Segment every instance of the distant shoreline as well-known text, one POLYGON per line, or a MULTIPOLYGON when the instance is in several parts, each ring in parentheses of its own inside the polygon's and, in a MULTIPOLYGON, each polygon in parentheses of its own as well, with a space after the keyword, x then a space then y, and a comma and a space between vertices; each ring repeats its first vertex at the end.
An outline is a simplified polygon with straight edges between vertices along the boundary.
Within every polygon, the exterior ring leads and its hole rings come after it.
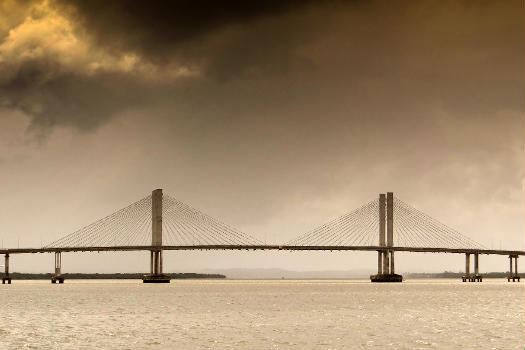
MULTIPOLYGON (((63 275, 65 279, 136 279, 141 279, 146 273, 65 273, 63 275)), ((220 274, 190 273, 165 273, 173 278, 171 279, 223 279, 227 276, 220 274)), ((54 275, 51 273, 21 273, 15 272, 10 274, 11 279, 27 280, 43 280, 50 279, 54 275)))

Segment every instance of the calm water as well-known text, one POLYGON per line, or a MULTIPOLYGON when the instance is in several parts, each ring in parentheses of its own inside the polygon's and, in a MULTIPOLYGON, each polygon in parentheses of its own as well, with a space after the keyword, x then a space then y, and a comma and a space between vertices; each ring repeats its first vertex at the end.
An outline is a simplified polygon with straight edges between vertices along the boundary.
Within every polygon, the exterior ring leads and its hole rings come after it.
POLYGON ((204 348, 263 349, 340 349, 344 348, 365 349, 523 349, 525 342, 525 284, 489 280, 480 284, 451 281, 408 281, 401 284, 372 284, 366 281, 252 281, 226 280, 174 281, 168 285, 144 285, 138 281, 69 281, 62 285, 53 285, 46 281, 14 281, 12 285, 0 285, 0 349, 24 348, 83 349, 104 348, 127 349, 204 348))

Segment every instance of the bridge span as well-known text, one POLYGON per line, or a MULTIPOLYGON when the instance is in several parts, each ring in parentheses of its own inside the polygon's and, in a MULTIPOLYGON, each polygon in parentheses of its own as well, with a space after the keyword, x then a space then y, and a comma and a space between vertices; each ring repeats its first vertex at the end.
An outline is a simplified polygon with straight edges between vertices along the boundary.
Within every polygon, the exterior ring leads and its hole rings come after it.
POLYGON ((61 272, 61 253, 81 252, 150 251, 150 273, 144 276, 143 283, 169 283, 171 277, 163 273, 163 251, 178 250, 249 250, 316 251, 376 251, 378 258, 378 273, 370 277, 372 282, 402 282, 402 276, 395 273, 394 252, 465 254, 465 273, 462 277, 463 282, 482 282, 482 276, 479 272, 479 255, 505 255, 509 257, 509 268, 508 281, 519 281, 517 258, 525 255, 525 250, 496 250, 487 248, 394 197, 392 192, 380 194, 378 199, 370 202, 355 210, 283 244, 266 244, 207 215, 169 196, 163 196, 162 189, 156 189, 150 195, 94 223, 40 248, 12 248, 0 249, 5 259, 2 283, 11 283, 9 255, 22 254, 55 253, 55 271, 51 283, 64 283, 64 278, 61 272), (474 272, 470 270, 470 256, 474 256, 474 272), (400 244, 394 245, 394 236, 400 244), (394 219, 398 224, 394 228, 394 219))

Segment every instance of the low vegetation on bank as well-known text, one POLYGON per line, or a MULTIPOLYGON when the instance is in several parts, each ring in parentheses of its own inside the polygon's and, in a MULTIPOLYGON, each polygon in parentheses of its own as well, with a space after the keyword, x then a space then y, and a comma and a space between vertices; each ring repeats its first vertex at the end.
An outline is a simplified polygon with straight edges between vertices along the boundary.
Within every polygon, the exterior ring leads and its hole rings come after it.
MULTIPOLYGON (((65 279, 141 279, 146 273, 66 273, 61 275, 63 275, 65 279)), ((219 279, 226 278, 226 276, 221 274, 212 274, 190 273, 166 273, 174 279, 219 279)), ((39 280, 42 279, 51 279, 53 274, 49 273, 18 273, 17 272, 9 274, 12 279, 39 280)))

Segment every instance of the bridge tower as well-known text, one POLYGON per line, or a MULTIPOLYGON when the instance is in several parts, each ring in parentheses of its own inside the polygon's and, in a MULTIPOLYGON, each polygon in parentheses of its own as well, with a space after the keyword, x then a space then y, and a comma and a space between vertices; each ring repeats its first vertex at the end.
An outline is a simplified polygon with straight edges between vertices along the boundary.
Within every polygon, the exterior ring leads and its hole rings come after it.
POLYGON ((395 274, 394 263, 394 251, 387 248, 393 247, 393 234, 394 216, 393 203, 394 201, 393 196, 393 192, 388 192, 385 199, 385 194, 379 194, 379 246, 385 248, 378 251, 378 274, 370 276, 372 282, 402 282, 402 275, 395 274), (386 211, 385 208, 385 203, 386 201, 386 211), (386 231, 385 228, 385 223, 386 225, 386 231), (385 235, 385 230, 386 232, 386 238, 385 235))
MULTIPOLYGON (((385 194, 380 194, 379 197, 379 245, 383 247, 386 245, 385 242, 385 194)), ((383 271, 388 271, 388 256, 385 251, 379 250, 378 253, 378 275, 383 274, 383 271)))
POLYGON ((162 216, 163 208, 162 204, 163 200, 163 196, 162 189, 157 189, 152 192, 152 211, 151 209, 152 217, 152 248, 150 251, 150 274, 143 276, 143 283, 169 283, 171 278, 169 275, 163 274, 163 261, 162 238, 162 216))

